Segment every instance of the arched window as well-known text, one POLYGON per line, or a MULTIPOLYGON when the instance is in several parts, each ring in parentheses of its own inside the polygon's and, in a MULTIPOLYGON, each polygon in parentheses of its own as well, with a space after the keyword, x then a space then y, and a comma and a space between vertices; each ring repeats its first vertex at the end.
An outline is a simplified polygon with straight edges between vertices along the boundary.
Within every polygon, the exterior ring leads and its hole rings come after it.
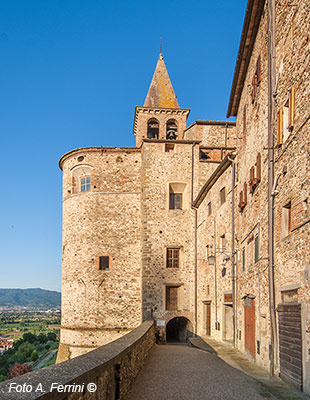
POLYGON ((150 139, 158 139, 159 137, 159 123, 157 119, 153 118, 149 120, 147 126, 147 138, 150 139))
POLYGON ((175 120, 173 119, 171 119, 167 121, 166 126, 166 139, 170 140, 174 140, 177 139, 177 124, 175 120))
POLYGON ((87 192, 91 190, 91 172, 92 168, 88 165, 80 165, 72 169, 72 177, 73 193, 82 193, 87 192))

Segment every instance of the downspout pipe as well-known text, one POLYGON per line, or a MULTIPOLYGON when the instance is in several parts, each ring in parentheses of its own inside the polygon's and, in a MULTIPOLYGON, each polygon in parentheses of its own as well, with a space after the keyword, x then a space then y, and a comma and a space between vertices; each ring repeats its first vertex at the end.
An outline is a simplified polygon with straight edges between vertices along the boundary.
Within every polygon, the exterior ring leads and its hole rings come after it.
POLYGON ((231 162, 231 168, 232 166, 231 172, 232 176, 231 187, 231 194, 232 198, 231 209, 231 262, 232 274, 231 272, 232 278, 232 291, 233 313, 233 346, 236 347, 236 290, 235 283, 236 285, 235 272, 235 161, 230 158, 228 158, 231 162))
POLYGON ((269 287, 269 304, 270 312, 271 334, 270 363, 270 375, 274 377, 275 370, 277 347, 276 309, 275 308, 275 290, 274 267, 274 197, 273 193, 274 181, 274 132, 275 110, 275 42, 275 0, 270 0, 268 3, 268 265, 269 287))
MULTIPOLYGON (((194 211, 194 281, 195 279, 194 286, 194 296, 195 302, 194 306, 195 316, 195 324, 194 333, 196 337, 197 335, 198 321, 198 273, 197 248, 198 244, 197 243, 197 228, 198 212, 197 208, 191 206, 194 211)), ((196 143, 193 143, 192 148, 192 160, 191 183, 191 204, 193 204, 194 196, 194 163, 195 149, 196 143)))

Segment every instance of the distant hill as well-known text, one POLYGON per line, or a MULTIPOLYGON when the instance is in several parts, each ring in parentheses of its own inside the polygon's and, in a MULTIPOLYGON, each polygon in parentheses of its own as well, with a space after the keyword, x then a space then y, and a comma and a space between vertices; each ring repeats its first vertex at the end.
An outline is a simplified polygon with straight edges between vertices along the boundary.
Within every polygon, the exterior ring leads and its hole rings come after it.
POLYGON ((31 289, 0 289, 0 307, 10 307, 14 308, 16 307, 39 308, 46 309, 60 307, 61 301, 61 294, 60 292, 41 289, 37 288, 31 289))

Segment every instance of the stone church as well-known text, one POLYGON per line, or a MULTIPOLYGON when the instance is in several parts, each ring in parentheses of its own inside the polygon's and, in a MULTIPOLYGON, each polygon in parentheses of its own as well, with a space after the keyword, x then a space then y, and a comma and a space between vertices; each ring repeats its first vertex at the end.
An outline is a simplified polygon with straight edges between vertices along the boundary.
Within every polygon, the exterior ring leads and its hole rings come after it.
POLYGON ((255 362, 306 391, 310 392, 310 262, 309 258, 310 220, 310 155, 309 114, 310 42, 309 38, 310 18, 309 2, 297 0, 292 7, 284 6, 278 0, 274 11, 264 0, 249 0, 246 12, 227 113, 227 117, 236 116, 236 121, 196 121, 187 127, 189 108, 180 108, 161 53, 144 103, 135 108, 133 133, 136 137, 136 148, 89 147, 72 150, 60 159, 59 165, 63 173, 63 259, 61 339, 57 362, 73 358, 118 338, 138 326, 147 318, 155 321, 158 341, 163 343, 170 340, 185 341, 191 335, 209 335, 218 340, 228 341, 255 362))

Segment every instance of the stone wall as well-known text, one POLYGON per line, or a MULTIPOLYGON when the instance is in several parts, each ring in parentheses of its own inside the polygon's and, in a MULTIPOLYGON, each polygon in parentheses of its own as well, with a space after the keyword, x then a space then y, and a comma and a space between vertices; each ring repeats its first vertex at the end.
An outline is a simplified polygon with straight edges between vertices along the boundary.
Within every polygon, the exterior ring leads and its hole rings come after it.
POLYGON ((74 357, 118 338, 141 324, 141 213, 140 209, 141 189, 140 171, 141 167, 141 155, 138 149, 121 149, 91 148, 89 149, 79 149, 64 156, 61 161, 63 172, 63 254, 62 277, 62 310, 60 347, 58 362, 74 357), (82 192, 80 187, 83 174, 91 177, 90 190, 82 192), (99 256, 109 256, 109 270, 99 270, 99 256))
POLYGON ((146 321, 133 331, 112 343, 103 346, 97 349, 68 361, 33 372, 31 372, 0 384, 1 400, 11 399, 30 400, 38 399, 51 400, 59 400, 63 399, 70 400, 90 399, 111 400, 124 399, 130 390, 135 379, 141 370, 148 355, 155 342, 155 335, 153 321, 146 321), (19 385, 32 389, 28 392, 17 392, 19 385), (96 389, 92 393, 88 388, 87 384, 96 385, 96 389), (75 385, 70 387, 65 385, 75 385))

